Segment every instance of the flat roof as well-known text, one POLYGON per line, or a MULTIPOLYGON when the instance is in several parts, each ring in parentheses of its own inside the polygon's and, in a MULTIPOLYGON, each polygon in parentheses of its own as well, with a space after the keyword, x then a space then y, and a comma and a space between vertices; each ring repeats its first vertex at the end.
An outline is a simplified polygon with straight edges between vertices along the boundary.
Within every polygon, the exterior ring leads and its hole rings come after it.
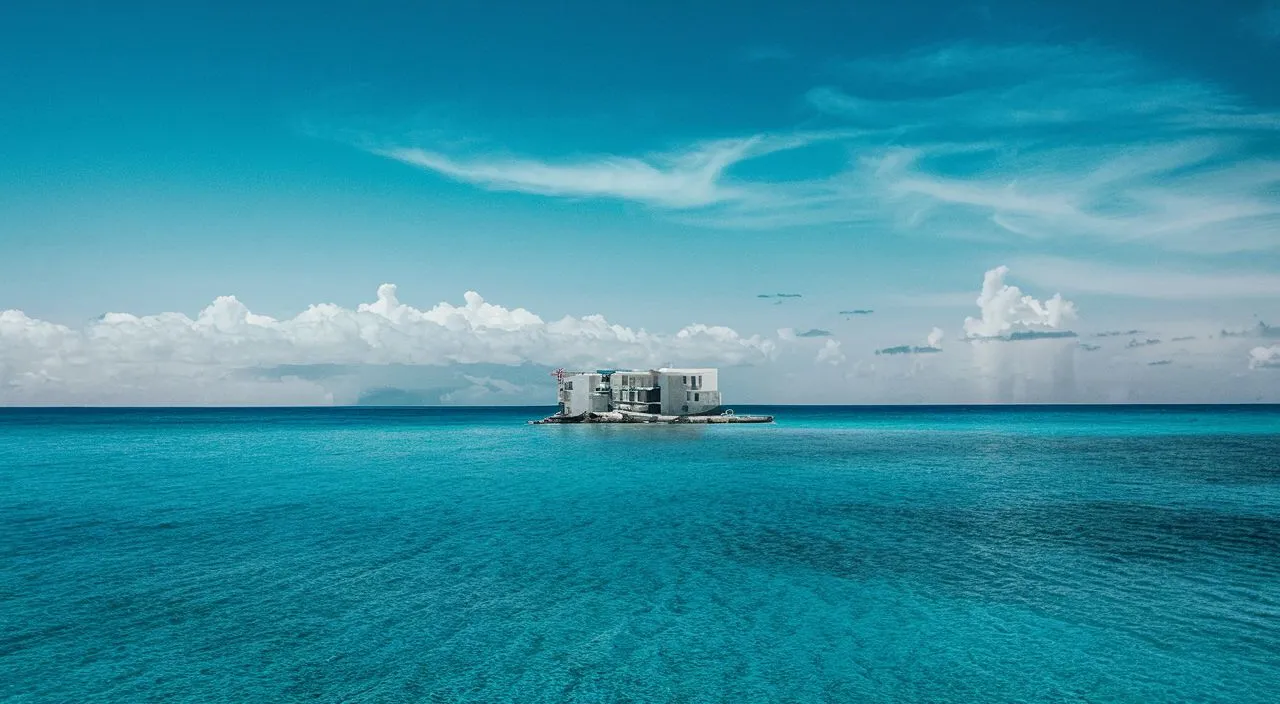
POLYGON ((692 373, 700 373, 717 372, 718 368, 662 368, 662 369, 655 370, 664 373, 679 373, 683 374, 692 373))
POLYGON ((583 371, 566 371, 565 376, 599 375, 604 373, 613 374, 649 374, 656 373, 679 374, 703 374, 713 372, 718 372, 718 368, 661 368, 657 369, 625 369, 605 370, 583 371))

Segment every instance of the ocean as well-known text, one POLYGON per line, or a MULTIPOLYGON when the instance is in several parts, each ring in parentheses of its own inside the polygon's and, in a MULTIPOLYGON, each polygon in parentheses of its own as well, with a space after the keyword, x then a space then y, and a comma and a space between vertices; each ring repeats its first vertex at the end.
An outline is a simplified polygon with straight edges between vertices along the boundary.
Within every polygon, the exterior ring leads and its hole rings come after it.
POLYGON ((735 408, 778 416, 771 426, 525 425, 551 409, 436 409, 0 410, 0 701, 25 702, 1274 702, 1280 689, 1280 407, 735 408))

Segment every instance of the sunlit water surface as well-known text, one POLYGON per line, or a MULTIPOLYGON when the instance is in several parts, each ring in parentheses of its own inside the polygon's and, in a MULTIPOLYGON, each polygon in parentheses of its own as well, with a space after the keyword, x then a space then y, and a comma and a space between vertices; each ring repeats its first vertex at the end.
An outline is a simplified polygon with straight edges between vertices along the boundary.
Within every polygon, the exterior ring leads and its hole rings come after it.
POLYGON ((1280 689, 1280 408, 1185 408, 761 409, 779 415, 776 426, 527 426, 542 410, 0 410, 0 699, 10 702, 165 701, 794 702, 1274 702, 1280 689))

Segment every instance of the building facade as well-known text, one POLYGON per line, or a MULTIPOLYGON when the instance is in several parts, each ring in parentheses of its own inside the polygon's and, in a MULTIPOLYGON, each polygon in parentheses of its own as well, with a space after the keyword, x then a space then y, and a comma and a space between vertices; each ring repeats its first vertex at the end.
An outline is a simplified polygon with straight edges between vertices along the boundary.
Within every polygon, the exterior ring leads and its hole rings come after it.
POLYGON ((557 373, 559 414, 573 416, 591 412, 625 411, 673 416, 710 414, 721 407, 721 398, 718 386, 718 371, 713 368, 680 369, 665 368, 646 370, 599 370, 592 372, 557 373))

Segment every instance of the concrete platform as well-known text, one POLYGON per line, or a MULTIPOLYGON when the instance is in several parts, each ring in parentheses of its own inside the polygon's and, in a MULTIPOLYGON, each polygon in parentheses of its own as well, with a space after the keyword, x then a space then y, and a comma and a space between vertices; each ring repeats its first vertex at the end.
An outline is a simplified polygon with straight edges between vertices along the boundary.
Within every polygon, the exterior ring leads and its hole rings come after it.
POLYGON ((588 413, 571 416, 555 415, 539 420, 529 421, 530 424, 602 423, 690 424, 757 423, 772 423, 775 417, 768 415, 737 415, 730 411, 717 415, 672 416, 619 411, 588 413))

